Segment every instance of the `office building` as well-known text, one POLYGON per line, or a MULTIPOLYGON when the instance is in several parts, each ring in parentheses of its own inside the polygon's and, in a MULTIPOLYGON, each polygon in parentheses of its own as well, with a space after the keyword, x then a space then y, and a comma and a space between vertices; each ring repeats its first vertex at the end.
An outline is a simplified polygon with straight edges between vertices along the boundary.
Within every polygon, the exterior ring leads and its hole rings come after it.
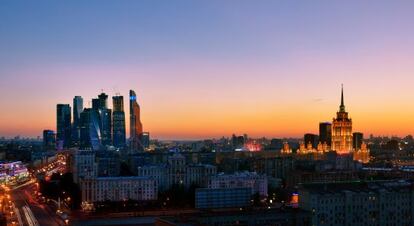
POLYGON ((83 98, 80 96, 75 96, 73 100, 73 116, 72 135, 72 139, 73 145, 77 147, 78 146, 80 145, 80 114, 83 110, 83 98))
POLYGON ((100 124, 101 131, 102 145, 107 146, 113 145, 112 144, 112 111, 111 109, 103 108, 99 110, 100 115, 100 119, 101 125, 100 124))
POLYGON ((304 144, 307 145, 311 144, 312 146, 312 148, 316 148, 319 142, 319 138, 318 135, 314 134, 312 134, 308 133, 304 135, 304 144))
POLYGON ((326 144, 330 147, 331 146, 332 134, 332 124, 329 122, 321 122, 319 125, 319 141, 323 144, 327 143, 326 144))
POLYGON ((118 148, 124 148, 126 145, 126 138, 125 119, 124 104, 123 100, 123 96, 113 96, 113 145, 118 148))
POLYGON ((150 136, 149 132, 143 132, 140 137, 141 143, 144 148, 149 148, 150 142, 150 136))
POLYGON ((56 147, 56 135, 53 130, 44 130, 43 133, 43 146, 45 150, 54 150, 56 147))
POLYGON ((352 152, 352 121, 348 116, 348 112, 346 112, 344 102, 343 88, 342 87, 341 94, 341 103, 339 111, 337 113, 337 117, 333 119, 332 128, 332 150, 333 150, 340 154, 348 154, 352 152))
POLYGON ((99 96, 98 94, 99 105, 98 103, 99 107, 97 108, 102 109, 107 109, 108 107, 108 95, 102 92, 99 96))
POLYGON ((353 149, 356 150, 361 149, 361 146, 363 142, 363 133, 358 132, 354 132, 353 135, 353 149))
POLYGON ((82 149, 86 149, 99 150, 102 148, 101 139, 100 119, 99 112, 95 110, 89 108, 85 108, 83 112, 80 115, 80 146, 82 149))
POLYGON ((92 101, 92 109, 96 111, 99 111, 101 104, 101 100, 100 100, 97 98, 93 98, 92 101))
POLYGON ((72 128, 71 123, 71 108, 69 104, 57 104, 57 135, 56 133, 57 145, 58 149, 69 148, 71 145, 71 132, 72 128))
POLYGON ((140 117, 140 107, 137 101, 137 97, 135 92, 132 90, 130 90, 130 148, 132 152, 137 151, 143 151, 143 147, 140 141, 141 134, 143 133, 143 128, 140 117))

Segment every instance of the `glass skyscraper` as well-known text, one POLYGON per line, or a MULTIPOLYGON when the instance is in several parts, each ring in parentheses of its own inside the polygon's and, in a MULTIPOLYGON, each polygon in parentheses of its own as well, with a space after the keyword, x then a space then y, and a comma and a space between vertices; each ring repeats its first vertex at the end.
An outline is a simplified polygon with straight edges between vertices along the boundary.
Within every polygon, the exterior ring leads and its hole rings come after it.
POLYGON ((138 103, 137 102, 137 98, 136 93, 132 90, 130 90, 130 102, 130 145, 131 151, 143 151, 143 147, 140 140, 141 135, 143 132, 143 127, 140 118, 140 107, 138 103))
POLYGON ((75 96, 73 100, 73 112, 72 139, 74 146, 79 146, 80 134, 80 125, 79 127, 80 114, 83 110, 83 98, 80 96, 75 96))
POLYGON ((102 148, 101 137, 100 119, 99 112, 93 109, 89 108, 85 108, 83 112, 80 115, 80 146, 82 149, 86 149, 99 150, 102 148))
POLYGON ((56 136, 57 142, 57 148, 60 149, 67 148, 71 146, 71 133, 72 129, 71 122, 71 108, 69 104, 57 104, 57 132, 56 136))
POLYGON ((126 138, 125 119, 124 104, 123 100, 123 96, 113 96, 113 145, 118 148, 124 148, 126 144, 126 138))

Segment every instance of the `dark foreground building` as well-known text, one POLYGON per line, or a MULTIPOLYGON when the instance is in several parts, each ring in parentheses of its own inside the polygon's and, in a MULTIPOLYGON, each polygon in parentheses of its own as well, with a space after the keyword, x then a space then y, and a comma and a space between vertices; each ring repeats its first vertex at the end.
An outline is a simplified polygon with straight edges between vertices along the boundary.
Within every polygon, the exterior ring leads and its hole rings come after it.
POLYGON ((175 217, 166 217, 158 218, 155 223, 155 226, 201 226, 199 225, 208 226, 231 226, 235 225, 248 226, 311 226, 311 213, 297 209, 286 208, 288 209, 254 210, 243 210, 216 212, 204 212, 196 214, 182 215, 175 217))
POLYGON ((380 226, 393 225, 414 225, 414 184, 412 181, 398 180, 393 181, 376 181, 362 182, 324 183, 304 184, 299 190, 299 208, 312 212, 312 225, 324 226, 323 225, 335 226, 350 225, 355 226, 376 225, 380 226))

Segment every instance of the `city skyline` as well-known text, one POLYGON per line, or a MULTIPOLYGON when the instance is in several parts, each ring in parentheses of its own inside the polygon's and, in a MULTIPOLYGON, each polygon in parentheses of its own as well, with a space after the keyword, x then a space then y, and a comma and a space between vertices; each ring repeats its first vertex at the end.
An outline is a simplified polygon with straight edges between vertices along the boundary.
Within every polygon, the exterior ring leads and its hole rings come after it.
MULTIPOLYGON (((163 138, 156 137, 156 139, 167 140, 195 140, 207 138, 212 138, 229 137, 231 134, 223 134, 224 135, 205 137, 175 138, 177 137, 169 138, 171 137, 163 138)), ((285 135, 278 136, 278 138, 300 138, 306 133, 311 133, 318 134, 318 127, 310 131, 306 131, 301 134, 289 136, 283 136, 285 135)), ((82 98, 86 103, 83 108, 87 109, 92 108, 94 100, 99 100, 91 96, 89 100, 77 95, 73 98, 82 98)), ((341 84, 339 106, 339 111, 344 111, 345 108, 344 103, 344 89, 343 84, 341 84)), ((139 101, 139 96, 133 91, 129 89, 129 95, 127 96, 127 100, 130 101, 130 104, 136 101, 140 102, 139 101)), ((130 108, 127 107, 128 105, 120 107, 114 105, 120 105, 118 104, 114 104, 112 100, 112 102, 107 102, 105 103, 112 112, 112 107, 115 107, 129 112, 130 108)), ((118 98, 119 97, 123 97, 122 93, 117 92, 112 96, 106 94, 102 88, 100 95, 96 94, 95 96, 105 96, 106 99, 108 99, 108 96, 112 99, 112 97, 118 98)), ((124 119, 126 123, 125 127, 126 131, 125 131, 128 139, 130 135, 130 126, 127 124, 131 125, 129 117, 127 117, 124 119)), ((61 105, 69 105, 69 113, 73 107, 74 109, 74 103, 72 104, 60 103, 55 104, 59 107, 61 105)), ((261 135, 251 136, 257 138, 261 137, 274 138, 276 137, 271 135, 265 136, 261 135)), ((245 132, 238 132, 240 133, 233 132, 232 134, 245 134, 252 135, 245 132)), ((58 131, 55 124, 55 128, 46 128, 56 132, 58 131)), ((321 121, 317 123, 330 123, 329 120, 321 121)), ((74 122, 73 114, 71 120, 73 124, 74 122)), ((411 135, 410 133, 405 135, 411 135)), ((366 135, 373 134, 370 133, 366 135)), ((14 137, 13 135, 9 137, 14 137)))
MULTIPOLYGON (((272 2, 253 4, 243 1, 236 5, 219 1, 199 2, 177 1, 174 7, 143 1, 127 4, 109 3, 105 6, 92 1, 80 8, 74 3, 62 4, 50 2, 46 4, 27 3, 26 7, 14 2, 4 3, 0 11, 0 48, 7 51, 0 52, 0 104, 4 110, 0 116, 0 136, 13 137, 17 135, 33 137, 41 136, 44 129, 56 130, 56 103, 71 104, 74 96, 79 95, 84 98, 84 106, 103 89, 108 95, 113 96, 118 92, 126 99, 129 88, 136 91, 142 112, 141 117, 146 131, 150 131, 153 138, 166 139, 197 139, 227 136, 246 133, 253 137, 300 137, 305 133, 317 133, 319 122, 332 120, 339 105, 339 86, 344 82, 347 108, 356 130, 368 135, 403 136, 414 133, 414 108, 410 105, 413 95, 411 91, 414 69, 410 60, 414 57, 414 32, 410 27, 414 17, 410 10, 414 3, 392 4, 386 1, 377 1, 373 4, 354 1, 350 3, 286 3, 272 2)), ((129 135, 129 117, 126 117, 126 130, 129 135)), ((126 103, 124 112, 130 112, 126 103)))

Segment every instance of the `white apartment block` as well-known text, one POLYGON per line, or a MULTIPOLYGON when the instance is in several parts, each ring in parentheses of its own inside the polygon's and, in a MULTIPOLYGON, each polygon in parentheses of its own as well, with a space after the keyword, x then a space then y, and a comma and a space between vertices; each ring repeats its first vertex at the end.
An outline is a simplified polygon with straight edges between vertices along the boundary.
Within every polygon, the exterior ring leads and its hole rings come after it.
POLYGON ((258 193, 262 196, 268 196, 268 181, 266 175, 260 175, 254 172, 240 172, 233 174, 224 174, 222 173, 217 175, 210 178, 208 184, 208 188, 250 188, 252 194, 258 193))
POLYGON ((82 199, 82 205, 85 206, 93 204, 98 202, 111 201, 124 201, 128 200, 143 201, 156 200, 158 196, 158 188, 157 181, 154 179, 146 177, 95 177, 97 178, 82 179, 80 185, 81 185, 82 199))
POLYGON ((74 181, 76 183, 80 183, 78 182, 82 179, 90 178, 93 178, 97 177, 97 164, 95 161, 95 151, 85 150, 76 150, 71 156, 72 159, 71 164, 74 181))

